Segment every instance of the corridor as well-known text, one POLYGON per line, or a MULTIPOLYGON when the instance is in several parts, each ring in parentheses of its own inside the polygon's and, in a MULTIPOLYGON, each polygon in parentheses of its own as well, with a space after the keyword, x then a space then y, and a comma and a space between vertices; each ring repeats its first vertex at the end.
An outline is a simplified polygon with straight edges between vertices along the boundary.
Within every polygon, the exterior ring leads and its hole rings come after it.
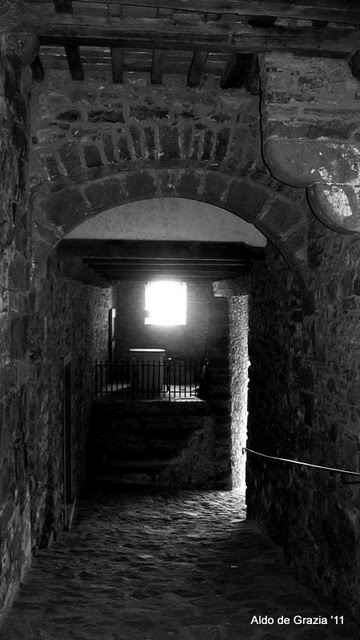
POLYGON ((319 599, 292 578, 282 560, 282 553, 258 531, 254 524, 246 520, 244 498, 237 492, 211 491, 153 492, 148 491, 108 495, 99 494, 81 499, 78 506, 72 531, 62 534, 49 549, 38 551, 26 581, 2 631, 1 640, 322 640, 357 639, 357 632, 340 607, 319 599))

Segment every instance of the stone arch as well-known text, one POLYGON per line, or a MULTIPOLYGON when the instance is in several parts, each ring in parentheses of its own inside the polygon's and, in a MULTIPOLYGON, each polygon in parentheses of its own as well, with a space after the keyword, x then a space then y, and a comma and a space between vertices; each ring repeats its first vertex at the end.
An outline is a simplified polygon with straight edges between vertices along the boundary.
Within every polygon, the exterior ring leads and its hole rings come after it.
POLYGON ((302 284, 306 283, 306 239, 309 211, 302 193, 297 192, 297 200, 291 197, 291 191, 284 193, 263 182, 256 182, 246 177, 237 177, 210 169, 168 168, 143 168, 131 171, 124 171, 64 188, 36 199, 34 208, 35 240, 34 252, 37 268, 41 272, 47 257, 64 236, 87 219, 104 211, 130 202, 161 197, 179 197, 201 201, 224 209, 255 225, 262 233, 276 245, 302 284))

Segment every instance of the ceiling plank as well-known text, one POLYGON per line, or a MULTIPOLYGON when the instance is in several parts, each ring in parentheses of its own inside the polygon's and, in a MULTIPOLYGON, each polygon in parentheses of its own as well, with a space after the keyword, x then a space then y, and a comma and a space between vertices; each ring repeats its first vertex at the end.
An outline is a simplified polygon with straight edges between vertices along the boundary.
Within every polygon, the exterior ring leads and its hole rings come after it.
POLYGON ((17 30, 33 32, 38 36, 41 44, 53 45, 60 44, 69 45, 118 46, 137 48, 193 50, 250 53, 285 50, 305 55, 341 56, 346 57, 353 51, 360 49, 360 31, 346 28, 331 28, 315 29, 311 27, 291 28, 280 27, 266 28, 255 28, 240 23, 228 22, 220 24, 216 21, 198 24, 176 24, 170 19, 153 19, 121 20, 106 18, 75 16, 71 14, 55 14, 45 19, 34 13, 17 26, 17 30))
MULTIPOLYGON (((122 0, 120 4, 128 6, 159 8, 198 12, 224 13, 237 16, 273 16, 285 18, 314 20, 352 24, 360 24, 360 9, 358 0, 345 0, 341 3, 337 0, 292 0, 291 2, 278 0, 225 0, 181 0, 181 4, 178 0, 122 0)), ((49 2, 38 0, 27 0, 27 4, 36 5, 42 7, 46 6, 49 2)), ((97 4, 119 5, 119 0, 96 0, 97 4)), ((69 0, 54 0, 60 5, 69 2, 69 0)), ((76 0, 86 4, 89 0, 76 0)))

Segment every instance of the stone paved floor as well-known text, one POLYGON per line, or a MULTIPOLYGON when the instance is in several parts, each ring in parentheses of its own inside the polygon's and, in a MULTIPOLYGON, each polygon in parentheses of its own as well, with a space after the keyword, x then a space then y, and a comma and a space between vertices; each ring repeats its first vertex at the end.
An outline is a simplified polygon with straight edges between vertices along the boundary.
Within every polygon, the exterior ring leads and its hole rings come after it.
POLYGON ((28 577, 0 635, 3 640, 282 640, 334 640, 359 638, 355 628, 339 607, 321 601, 291 578, 278 549, 258 532, 254 524, 244 519, 244 503, 238 492, 193 492, 133 493, 105 496, 100 494, 80 501, 72 531, 63 534, 51 548, 38 552, 28 577), (294 623, 294 615, 307 618, 319 616, 327 620, 327 624, 294 623), (253 616, 274 618, 273 624, 255 620, 253 616), (336 624, 331 616, 344 615, 344 623, 336 624), (278 620, 281 616, 290 618, 290 625, 279 624, 278 620))

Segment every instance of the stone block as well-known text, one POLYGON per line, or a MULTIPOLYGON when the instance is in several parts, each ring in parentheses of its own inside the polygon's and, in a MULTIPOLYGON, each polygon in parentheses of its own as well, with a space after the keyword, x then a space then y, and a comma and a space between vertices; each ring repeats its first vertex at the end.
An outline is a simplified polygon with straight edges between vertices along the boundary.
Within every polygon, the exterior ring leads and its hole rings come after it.
POLYGON ((115 162, 116 162, 114 146, 113 137, 109 134, 104 134, 103 137, 103 147, 106 159, 111 164, 115 162))
POLYGON ((102 166, 103 164, 98 146, 94 145, 83 145, 83 149, 85 161, 86 166, 90 168, 95 167, 102 166))
POLYGON ((159 156, 162 161, 171 161, 180 159, 181 156, 180 149, 179 131, 176 125, 160 125, 159 130, 159 141, 160 147, 159 156))
POLYGON ((205 130, 204 133, 203 143, 201 156, 201 160, 206 161, 210 160, 212 156, 213 140, 213 131, 209 130, 205 130))
POLYGON ((77 146, 74 142, 65 142, 58 150, 59 156, 69 178, 74 181, 78 180, 83 171, 79 153, 77 146))
POLYGON ((130 131, 135 157, 138 159, 142 159, 143 157, 142 147, 141 142, 141 132, 139 128, 135 126, 130 126, 130 131))
POLYGON ((68 188, 54 194, 41 203, 41 206, 45 219, 57 227, 61 227, 64 232, 80 223, 89 212, 89 205, 80 190, 76 188, 68 188))
POLYGON ((220 207, 226 202, 226 195, 229 185, 230 181, 228 177, 213 171, 208 171, 205 175, 205 183, 202 189, 201 197, 205 201, 220 207))
POLYGON ((136 173, 129 173, 124 176, 124 191, 126 194, 128 199, 140 199, 146 197, 151 197, 155 195, 157 190, 155 179, 155 177, 150 171, 140 171, 136 173))
POLYGON ((171 116, 168 108, 161 107, 157 105, 150 105, 152 106, 144 105, 138 105, 134 107, 130 107, 129 113, 132 120, 140 121, 149 120, 149 121, 156 120, 160 120, 167 119, 171 116))
POLYGON ((118 144, 119 157, 120 161, 130 161, 131 159, 131 155, 128 143, 127 138, 125 135, 121 134, 119 137, 118 144))
POLYGON ((145 154, 148 159, 155 159, 157 156, 157 152, 155 138, 155 131, 153 127, 149 126, 144 128, 145 150, 145 154))
POLYGON ((86 197, 90 203, 91 211, 95 213, 106 209, 111 208, 123 203, 124 198, 122 182, 120 176, 111 176, 95 182, 86 188, 84 192, 86 197))
POLYGON ((222 162, 227 156, 229 150, 230 128, 224 128, 217 131, 216 135, 214 155, 214 160, 218 162, 222 162))
POLYGON ((122 108, 116 109, 107 109, 103 108, 105 109, 91 110, 88 113, 88 122, 97 123, 124 123, 125 120, 122 108))
POLYGON ((271 202, 271 206, 258 216, 258 223, 261 229, 269 236, 275 240, 281 237, 293 234, 295 228, 300 226, 303 221, 304 214, 293 207, 291 201, 281 200, 277 198, 271 202))
MULTIPOLYGON (((198 195, 201 182, 201 174, 194 171, 190 171, 179 172, 178 188, 179 194, 183 197, 190 197, 196 199, 198 195)), ((359 293, 360 291, 360 285, 359 287, 359 293)))
POLYGON ((254 222, 258 217, 269 200, 269 194, 267 191, 255 186, 246 181, 234 181, 231 186, 225 202, 224 203, 225 207, 239 216, 249 222, 254 222))
POLYGON ((80 111, 77 109, 70 109, 65 111, 64 111, 57 114, 56 119, 62 121, 70 122, 74 122, 82 119, 82 115, 80 111))

